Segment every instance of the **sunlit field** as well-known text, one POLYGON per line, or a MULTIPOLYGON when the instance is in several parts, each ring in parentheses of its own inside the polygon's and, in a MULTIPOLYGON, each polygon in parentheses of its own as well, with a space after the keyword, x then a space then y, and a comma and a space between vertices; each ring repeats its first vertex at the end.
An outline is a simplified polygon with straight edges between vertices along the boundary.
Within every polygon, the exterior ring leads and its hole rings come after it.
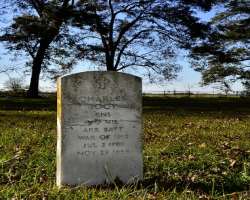
POLYGON ((143 101, 144 153, 144 180, 133 185, 122 185, 118 183, 111 186, 93 187, 78 187, 74 188, 66 187, 58 189, 55 182, 56 162, 56 104, 54 98, 29 99, 17 98, 0 98, 0 199, 94 199, 219 199, 250 199, 250 99, 235 97, 197 97, 193 98, 185 97, 144 97, 143 101))

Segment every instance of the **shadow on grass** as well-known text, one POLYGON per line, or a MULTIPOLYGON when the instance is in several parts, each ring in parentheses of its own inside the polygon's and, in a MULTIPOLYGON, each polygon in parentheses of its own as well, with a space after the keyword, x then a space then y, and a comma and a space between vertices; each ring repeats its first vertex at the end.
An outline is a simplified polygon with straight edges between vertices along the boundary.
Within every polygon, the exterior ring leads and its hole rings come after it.
POLYGON ((185 190, 188 189, 201 194, 209 194, 214 191, 219 195, 223 195, 223 193, 227 193, 247 191, 249 190, 249 186, 247 182, 244 184, 242 184, 242 181, 237 181, 237 177, 231 176, 230 176, 223 182, 216 180, 212 180, 209 182, 194 182, 190 180, 175 180, 168 176, 164 176, 162 173, 161 175, 148 178, 141 182, 141 186, 144 188, 148 188, 157 186, 160 190, 165 191, 169 191, 176 190, 180 192, 185 190))
MULTIPOLYGON (((194 114, 204 112, 221 112, 229 114, 232 113, 246 114, 250 114, 250 98, 230 97, 155 97, 143 96, 143 112, 154 112, 167 111, 186 114, 190 113, 194 114)), ((45 97, 37 99, 26 98, 20 97, 0 97, 0 110, 20 110, 18 111, 27 110, 39 110, 56 111, 56 97, 52 96, 50 97, 45 97)))
POLYGON ((19 111, 32 110, 38 110, 55 111, 56 109, 56 97, 46 97, 34 99, 30 98, 18 97, 1 97, 0 100, 0 110, 15 110, 19 111))
POLYGON ((250 114, 250 98, 230 97, 176 97, 143 97, 143 112, 157 112, 166 111, 175 112, 175 114, 186 115, 190 115, 188 114, 195 115, 200 113, 204 114, 207 113, 211 114, 212 113, 221 113, 230 115, 239 114, 250 114))

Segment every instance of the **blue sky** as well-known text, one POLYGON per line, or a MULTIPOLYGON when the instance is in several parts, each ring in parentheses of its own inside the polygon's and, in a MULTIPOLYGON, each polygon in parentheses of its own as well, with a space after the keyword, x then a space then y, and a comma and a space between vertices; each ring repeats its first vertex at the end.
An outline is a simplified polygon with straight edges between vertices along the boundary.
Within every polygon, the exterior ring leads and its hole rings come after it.
MULTIPOLYGON (((200 87, 201 77, 200 73, 196 72, 192 69, 190 65, 184 57, 179 56, 178 63, 182 65, 182 70, 179 74, 176 80, 162 84, 150 84, 143 80, 143 88, 144 92, 159 91, 174 91, 172 90, 181 91, 186 91, 188 90, 200 92, 218 92, 212 85, 204 87, 200 87)), ((5 55, 6 51, 3 45, 0 43, 0 66, 23 66, 25 61, 21 59, 23 58, 18 57, 17 61, 9 61, 12 57, 5 55)), ((0 89, 4 88, 4 84, 8 79, 8 77, 22 77, 24 81, 25 85, 28 85, 30 76, 25 76, 21 73, 7 73, 0 74, 0 89)), ((56 90, 55 86, 55 82, 48 80, 40 80, 40 89, 44 91, 45 90, 54 91, 56 90)), ((202 19, 200 20, 206 21, 213 17, 216 12, 222 8, 214 8, 213 11, 205 13, 198 12, 197 15, 202 19)), ((78 64, 72 72, 72 73, 90 70, 90 63, 83 62, 78 64)), ((242 90, 242 85, 239 83, 235 83, 232 88, 234 90, 242 90)))

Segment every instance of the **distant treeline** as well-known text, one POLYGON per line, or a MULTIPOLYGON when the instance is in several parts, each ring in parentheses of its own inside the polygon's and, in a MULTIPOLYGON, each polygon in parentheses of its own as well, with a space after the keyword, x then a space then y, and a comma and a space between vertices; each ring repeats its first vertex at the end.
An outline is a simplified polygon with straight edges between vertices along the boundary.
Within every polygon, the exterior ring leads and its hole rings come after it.
POLYGON ((250 96, 249 94, 243 91, 233 91, 226 93, 227 92, 210 91, 205 92, 203 91, 186 91, 168 90, 162 91, 151 91, 143 92, 144 97, 145 96, 158 95, 170 95, 185 96, 189 96, 193 95, 198 96, 217 96, 250 96))
MULTIPOLYGON (((165 90, 167 91, 149 91, 143 92, 143 96, 212 96, 216 97, 221 96, 240 96, 238 97, 245 96, 250 96, 249 94, 243 91, 233 91, 229 93, 221 92, 214 91, 214 92, 209 91, 205 92, 197 91, 179 91, 175 90, 171 91, 169 90, 165 90)), ((9 97, 13 96, 18 97, 25 97, 26 95, 26 94, 25 90, 21 90, 16 92, 12 91, 1 91, 0 89, 0 97, 9 97)), ((56 96, 56 92, 39 92, 39 96, 44 97, 54 97, 56 96)))

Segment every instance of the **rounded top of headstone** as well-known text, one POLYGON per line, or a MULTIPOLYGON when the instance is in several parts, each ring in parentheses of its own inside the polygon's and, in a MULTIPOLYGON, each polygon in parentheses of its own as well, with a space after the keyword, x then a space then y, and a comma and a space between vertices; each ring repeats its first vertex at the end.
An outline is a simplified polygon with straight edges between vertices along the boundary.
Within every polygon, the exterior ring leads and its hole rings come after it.
POLYGON ((59 77, 59 79, 64 79, 76 77, 80 76, 91 75, 89 74, 103 75, 107 74, 119 76, 124 76, 134 78, 139 80, 137 81, 141 81, 141 78, 137 76, 130 74, 121 72, 113 71, 85 71, 87 72, 82 72, 70 74, 59 77))

